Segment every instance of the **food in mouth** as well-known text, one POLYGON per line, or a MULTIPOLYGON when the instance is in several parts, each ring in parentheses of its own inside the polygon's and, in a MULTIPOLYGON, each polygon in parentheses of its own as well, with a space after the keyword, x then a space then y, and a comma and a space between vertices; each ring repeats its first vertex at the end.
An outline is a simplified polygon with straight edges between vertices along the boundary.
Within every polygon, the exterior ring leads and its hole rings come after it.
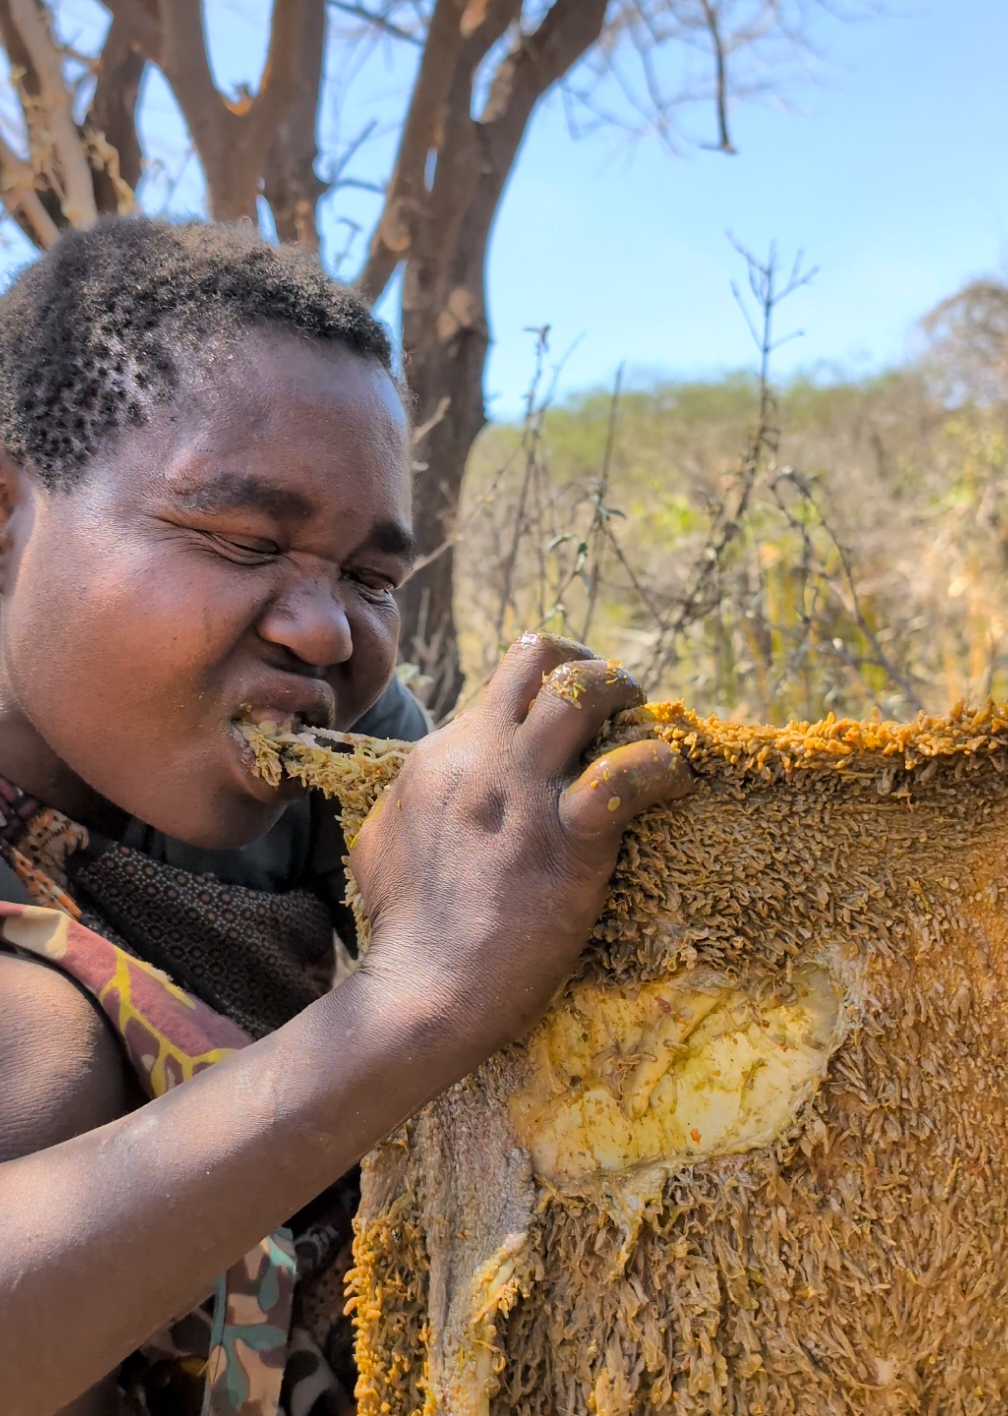
POLYGON ((302 725, 296 718, 276 719, 264 715, 258 722, 245 715, 233 724, 252 750, 254 772, 274 788, 287 777, 339 801, 344 832, 352 840, 380 791, 395 778, 413 744, 396 740, 375 739, 363 735, 302 725))

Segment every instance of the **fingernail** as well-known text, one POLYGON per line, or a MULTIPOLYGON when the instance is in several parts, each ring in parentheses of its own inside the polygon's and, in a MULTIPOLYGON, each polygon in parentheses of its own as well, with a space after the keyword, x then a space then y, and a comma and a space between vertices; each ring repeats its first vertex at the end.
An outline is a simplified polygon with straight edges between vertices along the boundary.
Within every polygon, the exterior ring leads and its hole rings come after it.
POLYGON ((594 659, 598 657, 591 649, 579 642, 562 636, 540 631, 526 631, 520 637, 519 644, 524 647, 533 647, 540 646, 553 648, 560 653, 576 658, 585 658, 594 659))

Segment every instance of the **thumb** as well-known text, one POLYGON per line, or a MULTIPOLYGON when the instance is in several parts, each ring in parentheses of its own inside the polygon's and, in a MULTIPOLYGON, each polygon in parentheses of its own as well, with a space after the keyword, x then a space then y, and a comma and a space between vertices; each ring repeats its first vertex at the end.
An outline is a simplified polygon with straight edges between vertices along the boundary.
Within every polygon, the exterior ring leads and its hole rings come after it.
POLYGON ((614 749, 592 763, 565 791, 561 799, 561 819, 571 835, 615 849, 624 830, 634 817, 649 806, 682 798, 692 791, 697 779, 685 760, 662 739, 646 739, 614 749))

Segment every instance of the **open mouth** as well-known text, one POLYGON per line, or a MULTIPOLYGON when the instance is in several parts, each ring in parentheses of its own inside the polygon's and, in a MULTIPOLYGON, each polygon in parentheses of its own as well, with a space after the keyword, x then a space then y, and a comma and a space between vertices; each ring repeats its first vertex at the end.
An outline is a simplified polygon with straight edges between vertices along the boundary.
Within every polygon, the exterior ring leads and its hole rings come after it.
POLYGON ((322 705, 294 712, 287 712, 273 705, 257 707, 245 703, 231 722, 240 729, 242 723, 257 728, 269 735, 325 732, 332 727, 331 716, 322 705))
POLYGON ((247 718, 232 723, 232 732, 242 741, 245 758, 260 789, 271 793, 293 787, 297 789, 316 788, 329 798, 338 797, 344 816, 349 810, 351 822, 356 812, 361 822, 370 808, 372 797, 368 799, 362 810, 362 789, 376 774, 381 786, 393 779, 411 745, 395 740, 379 740, 353 733, 321 728, 306 728, 300 733, 292 730, 296 725, 296 715, 290 716, 290 726, 278 727, 273 719, 264 715, 260 721, 254 723, 247 718))
POLYGON ((244 704, 228 724, 229 734, 237 751, 246 788, 257 798, 267 800, 291 800, 302 795, 306 789, 305 784, 281 771, 278 759, 275 771, 262 771, 262 746, 265 741, 315 743, 317 735, 328 736, 330 717, 322 705, 296 712, 284 711, 276 706, 244 704))

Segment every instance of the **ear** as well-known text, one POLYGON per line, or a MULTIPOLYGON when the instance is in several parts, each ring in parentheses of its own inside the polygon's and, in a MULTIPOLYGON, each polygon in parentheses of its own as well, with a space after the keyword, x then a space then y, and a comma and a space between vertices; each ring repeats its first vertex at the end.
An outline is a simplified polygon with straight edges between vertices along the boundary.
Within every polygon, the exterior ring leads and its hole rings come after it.
POLYGON ((0 448, 0 595, 8 594, 22 549, 34 523, 41 487, 9 455, 4 449, 0 448))

